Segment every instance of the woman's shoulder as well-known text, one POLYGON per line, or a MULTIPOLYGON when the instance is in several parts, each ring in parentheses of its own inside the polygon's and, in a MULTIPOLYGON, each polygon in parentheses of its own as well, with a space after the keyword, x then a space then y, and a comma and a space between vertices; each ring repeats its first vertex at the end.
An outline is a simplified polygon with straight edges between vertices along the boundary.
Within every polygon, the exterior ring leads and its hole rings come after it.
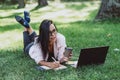
POLYGON ((65 38, 65 36, 63 34, 59 33, 57 33, 57 38, 65 38))
POLYGON ((38 41, 38 37, 35 37, 34 42, 34 47, 41 47, 39 42, 38 41))

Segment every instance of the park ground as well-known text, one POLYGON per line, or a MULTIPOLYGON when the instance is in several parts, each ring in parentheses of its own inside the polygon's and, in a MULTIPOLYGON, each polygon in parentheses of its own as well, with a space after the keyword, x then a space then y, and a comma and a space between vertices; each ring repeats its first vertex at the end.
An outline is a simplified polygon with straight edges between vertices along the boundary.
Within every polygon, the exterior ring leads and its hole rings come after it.
POLYGON ((72 3, 68 2, 57 3, 53 2, 49 2, 49 5, 44 7, 37 7, 36 8, 37 4, 28 4, 27 3, 26 8, 20 9, 16 9, 16 5, 9 6, 3 5, 0 10, 0 80, 119 80, 120 78, 119 73, 120 75, 120 42, 120 38, 119 33, 120 35, 120 28, 119 30, 120 25, 119 20, 113 20, 115 19, 103 21, 94 21, 94 19, 99 9, 100 3, 99 1, 90 1, 88 2, 76 2, 72 3), (26 10, 30 11, 31 17, 31 25, 37 33, 39 28, 40 22, 44 19, 52 19, 55 23, 57 27, 59 32, 65 35, 67 44, 68 46, 73 48, 73 56, 71 60, 77 60, 77 59, 79 55, 80 49, 85 48, 101 46, 110 46, 106 59, 105 64, 96 66, 97 65, 85 66, 84 67, 77 69, 77 70, 69 66, 68 67, 68 68, 64 70, 54 71, 53 70, 47 71, 39 71, 35 69, 36 63, 32 60, 31 60, 29 56, 24 55, 23 48, 23 44, 22 35, 23 27, 15 21, 14 16, 18 15, 23 17, 23 11, 26 10))

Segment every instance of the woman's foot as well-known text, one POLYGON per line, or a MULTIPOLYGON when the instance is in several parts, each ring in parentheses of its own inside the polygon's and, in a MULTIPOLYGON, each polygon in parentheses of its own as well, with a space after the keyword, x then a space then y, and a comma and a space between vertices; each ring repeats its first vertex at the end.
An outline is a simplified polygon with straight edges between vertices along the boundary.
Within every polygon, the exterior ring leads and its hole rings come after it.
POLYGON ((24 11, 24 18, 29 24, 30 20, 30 13, 28 11, 24 11))
POLYGON ((30 28, 30 26, 27 21, 23 19, 23 18, 19 16, 15 16, 16 21, 18 22, 26 28, 30 28))

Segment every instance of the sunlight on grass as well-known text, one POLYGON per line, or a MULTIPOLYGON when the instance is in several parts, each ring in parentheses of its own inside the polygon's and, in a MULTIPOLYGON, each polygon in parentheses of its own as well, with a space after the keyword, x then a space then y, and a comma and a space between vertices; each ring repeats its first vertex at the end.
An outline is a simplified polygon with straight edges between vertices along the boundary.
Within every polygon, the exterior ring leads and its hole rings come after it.
POLYGON ((24 11, 24 9, 20 9, 16 10, 15 9, 11 9, 9 10, 5 10, 7 11, 1 10, 0 11, 0 17, 4 17, 2 18, 7 17, 8 17, 14 14, 15 13, 20 13, 24 11))
MULTIPOLYGON (((90 12, 95 10, 99 8, 99 5, 97 5, 101 3, 99 1, 95 1, 91 3, 89 2, 84 2, 84 6, 85 5, 87 6, 79 10, 70 9, 73 7, 74 9, 74 6, 72 6, 69 8, 66 6, 70 4, 64 3, 60 4, 50 3, 50 5, 39 9, 36 11, 32 12, 32 14, 37 13, 39 13, 35 16, 36 15, 31 15, 31 16, 33 20, 33 22, 38 22, 38 20, 49 19, 55 20, 59 22, 65 23, 72 22, 79 20, 83 21, 87 19, 88 21, 88 17, 90 14, 90 12), (32 17, 33 16, 35 17, 32 17)), ((71 3, 74 5, 78 5, 78 8, 80 5, 80 8, 83 3, 82 2, 78 2, 76 3, 71 3)))
POLYGON ((3 17, 7 16, 11 13, 4 12, 4 10, 0 10, 0 16, 3 17))
POLYGON ((1 34, 0 35, 0 49, 4 49, 8 47, 14 47, 19 45, 16 43, 21 41, 22 43, 22 33, 17 30, 13 30, 11 31, 7 31, 1 34))
MULTIPOLYGON (((48 6, 40 8, 31 12, 31 23, 39 22, 43 20, 44 19, 51 19, 56 21, 59 22, 65 23, 72 22, 80 20, 82 21, 87 20, 90 13, 90 12, 95 10, 99 8, 99 5, 97 5, 101 2, 97 1, 94 1, 94 3, 93 1, 91 5, 91 2, 86 2, 82 3, 84 2, 68 3, 70 4, 66 3, 59 3, 51 2, 48 6), (78 8, 81 8, 78 10, 72 9, 70 8, 74 8, 74 6, 74 5, 78 5, 77 9, 78 8), (66 6, 69 5, 72 4, 73 6, 69 7, 66 6), (82 5, 82 4, 86 5, 84 8, 82 5)), ((19 15, 23 17, 23 14, 24 10, 30 11, 34 9, 37 5, 38 4, 27 4, 25 8, 21 9, 15 9, 17 10, 13 9, 9 11, 10 10, 8 10, 4 12, 4 10, 0 10, 1 14, 0 12, 0 17, 3 18, 1 22, 0 20, 0 24, 1 23, 5 22, 6 20, 9 21, 5 24, 2 24, 2 26, 9 25, 13 23, 16 23, 14 17, 15 15, 19 15), (12 21, 11 19, 10 21, 8 17, 12 17, 10 19, 12 18, 12 21)), ((1 24, 0 25, 1 27, 1 24)))
POLYGON ((0 26, 5 27, 3 26, 8 26, 8 28, 10 24, 11 26, 13 23, 17 23, 15 19, 14 18, 13 16, 11 20, 11 18, 5 18, 0 21, 0 26))
MULTIPOLYGON (((88 16, 90 13, 90 11, 93 11, 99 8, 99 4, 98 6, 99 2, 94 2, 94 3, 92 6, 91 3, 87 2, 83 3, 88 6, 84 8, 79 10, 79 11, 74 10, 66 8, 65 7, 66 3, 60 4, 63 5, 63 4, 65 5, 60 8, 62 9, 53 12, 45 13, 45 14, 41 16, 41 19, 49 18, 50 19, 54 19, 61 22, 67 22, 65 23, 70 22, 71 22, 79 20, 86 20, 88 16)), ((83 4, 80 2, 78 3, 77 4, 78 6, 79 4, 79 6, 83 4)), ((75 4, 73 3, 75 6, 76 4, 75 2, 75 4)), ((54 6, 54 8, 58 8, 56 7, 54 6)), ((69 5, 68 3, 67 5, 69 5)))

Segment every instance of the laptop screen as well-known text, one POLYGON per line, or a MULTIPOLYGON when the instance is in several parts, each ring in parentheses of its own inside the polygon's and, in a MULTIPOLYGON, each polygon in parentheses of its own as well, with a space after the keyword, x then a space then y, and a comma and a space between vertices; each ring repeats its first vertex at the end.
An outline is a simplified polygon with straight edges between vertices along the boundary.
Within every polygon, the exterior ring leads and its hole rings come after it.
POLYGON ((105 60, 108 50, 109 46, 105 46, 103 47, 99 47, 91 48, 81 49, 80 55, 78 61, 77 67, 86 65, 97 64, 101 64, 105 62, 105 60))

